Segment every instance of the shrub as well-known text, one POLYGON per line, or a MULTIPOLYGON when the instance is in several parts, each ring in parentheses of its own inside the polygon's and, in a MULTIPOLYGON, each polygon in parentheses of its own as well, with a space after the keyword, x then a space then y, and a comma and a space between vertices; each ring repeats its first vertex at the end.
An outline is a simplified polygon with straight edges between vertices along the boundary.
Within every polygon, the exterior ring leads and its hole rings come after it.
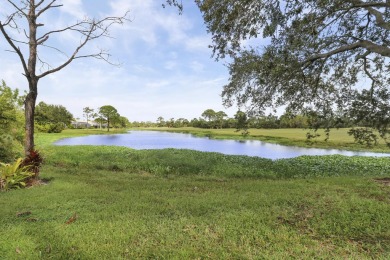
POLYGON ((43 161, 43 159, 40 154, 37 150, 31 150, 30 149, 29 154, 22 162, 20 166, 21 167, 27 167, 28 170, 33 173, 33 178, 37 178, 39 174, 40 167, 43 161))
POLYGON ((21 142, 15 138, 14 137, 13 135, 9 134, 0 134, 0 161, 6 162, 10 162, 15 160, 17 158, 23 156, 23 147, 21 142))
POLYGON ((36 124, 36 130, 43 133, 58 133, 62 132, 65 128, 63 123, 49 123, 45 124, 36 124))
POLYGON ((0 163, 0 189, 3 190, 7 190, 15 188, 21 188, 26 186, 26 181, 34 175, 35 174, 30 171, 28 166, 22 166, 23 159, 19 158, 17 161, 12 164, 8 164, 0 163))

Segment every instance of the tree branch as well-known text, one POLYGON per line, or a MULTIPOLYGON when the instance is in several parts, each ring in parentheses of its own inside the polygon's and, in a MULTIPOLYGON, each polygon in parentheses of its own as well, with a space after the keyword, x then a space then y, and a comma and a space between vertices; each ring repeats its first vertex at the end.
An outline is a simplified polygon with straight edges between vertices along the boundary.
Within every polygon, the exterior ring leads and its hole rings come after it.
POLYGON ((0 21, 0 30, 4 36, 7 41, 15 51, 18 55, 20 59, 26 76, 29 75, 26 62, 25 63, 24 57, 22 53, 18 47, 15 44, 5 30, 3 25, 0 21))
POLYGON ((381 55, 386 57, 390 57, 390 49, 388 46, 380 45, 377 44, 367 40, 360 40, 359 43, 360 43, 360 47, 365 48, 365 49, 370 51, 381 55))
MULTIPOLYGON (((56 5, 52 5, 58 0, 52 0, 52 2, 47 5, 47 6, 43 8, 37 13, 36 17, 38 17, 43 13, 49 9, 52 8, 64 6, 62 4, 56 5)), ((42 1, 35 7, 37 7, 44 1, 42 1)))
POLYGON ((92 57, 104 60, 110 64, 112 64, 105 56, 109 56, 109 54, 102 51, 96 54, 77 56, 80 50, 90 41, 98 38, 102 36, 108 36, 108 29, 114 24, 121 24, 127 19, 126 17, 128 13, 127 11, 124 16, 120 17, 107 17, 103 19, 96 22, 92 20, 88 22, 86 21, 80 22, 75 25, 66 28, 61 30, 56 31, 52 31, 46 34, 40 38, 40 42, 43 41, 42 37, 47 37, 51 33, 58 32, 66 30, 74 30, 80 33, 85 36, 84 40, 80 44, 75 50, 71 56, 61 65, 57 67, 47 71, 36 77, 42 78, 50 74, 58 71, 62 69, 71 63, 75 59, 81 58, 92 57), (89 28, 84 28, 76 29, 77 25, 85 25, 89 23, 89 28), (108 21, 110 22, 105 25, 103 24, 108 21))
POLYGON ((37 8, 46 0, 42 0, 36 4, 35 8, 37 8))
POLYGON ((360 0, 350 0, 347 2, 353 3, 355 7, 364 7, 362 8, 371 7, 376 7, 383 8, 390 7, 390 4, 387 0, 387 2, 363 2, 360 0))
POLYGON ((18 7, 13 1, 9 0, 7 0, 13 7, 14 5, 15 10, 16 9, 26 17, 29 16, 23 11, 24 7, 23 9, 18 7))
POLYGON ((350 2, 353 2, 353 7, 359 7, 366 9, 369 13, 375 17, 377 25, 382 28, 386 30, 390 30, 390 23, 386 22, 383 17, 383 13, 382 13, 374 8, 372 7, 390 7, 390 3, 363 3, 362 1, 358 0, 353 0, 350 2))
POLYGON ((50 31, 46 33, 37 39, 38 43, 39 42, 46 38, 49 38, 50 35, 55 33, 59 33, 69 30, 76 30, 73 28, 79 27, 77 26, 82 26, 82 25, 87 22, 85 21, 80 21, 82 22, 78 22, 75 24, 62 29, 50 31))
POLYGON ((42 78, 50 74, 58 71, 62 69, 68 65, 73 61, 77 54, 86 44, 90 39, 90 35, 92 32, 92 28, 89 34, 85 39, 76 49, 70 58, 65 62, 61 65, 53 69, 49 70, 45 72, 40 75, 37 76, 38 80, 40 78, 42 78))
POLYGON ((9 24, 12 22, 15 24, 14 18, 15 16, 18 12, 15 12, 13 13, 7 17, 6 22, 2 24, 4 25, 2 26, 6 26, 10 25, 10 27, 13 27, 9 24))
MULTIPOLYGON (((315 61, 319 59, 322 59, 330 57, 336 54, 341 53, 346 51, 350 51, 359 48, 363 48, 370 52, 371 53, 377 53, 383 56, 390 57, 390 49, 386 46, 382 46, 366 40, 360 40, 356 42, 351 44, 342 46, 329 52, 320 54, 314 55, 305 60, 302 64, 306 66, 303 67, 305 68, 315 61)), ((362 57, 356 56, 360 58, 364 57, 363 55, 362 57)), ((365 55, 366 56, 369 54, 365 55)))

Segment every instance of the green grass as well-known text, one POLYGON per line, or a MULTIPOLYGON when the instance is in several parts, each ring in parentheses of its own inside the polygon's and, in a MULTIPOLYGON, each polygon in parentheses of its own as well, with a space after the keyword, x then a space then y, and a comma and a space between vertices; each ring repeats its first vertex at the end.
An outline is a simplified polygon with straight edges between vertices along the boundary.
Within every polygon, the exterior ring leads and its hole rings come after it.
POLYGON ((304 157, 274 161, 260 158, 171 149, 138 151, 121 147, 69 146, 61 147, 49 145, 56 139, 86 133, 67 131, 62 134, 40 134, 37 139, 38 148, 43 152, 46 161, 41 174, 48 184, 27 189, 0 193, 0 259, 134 259, 157 258, 180 259, 259 259, 312 258, 341 259, 390 259, 390 188, 376 182, 376 178, 390 177, 390 158, 372 158, 333 156, 317 157, 304 157), (65 224, 75 213, 78 217, 71 224, 65 224), (21 212, 32 212, 25 216, 16 216, 21 212))
POLYGON ((43 133, 37 133, 35 137, 35 141, 39 150, 40 146, 41 147, 49 146, 54 142, 60 139, 65 138, 77 137, 78 136, 93 135, 118 134, 127 132, 127 129, 117 129, 115 128, 111 129, 111 127, 109 132, 108 133, 106 129, 68 129, 64 130, 60 133, 45 134, 43 133))
POLYGON ((205 136, 217 139, 242 139, 259 140, 271 143, 276 143, 284 145, 305 147, 328 148, 334 148, 347 150, 379 152, 389 152, 390 150, 382 139, 378 140, 378 145, 369 147, 355 143, 353 137, 349 136, 347 132, 350 130, 346 128, 338 129, 331 129, 329 141, 325 141, 325 133, 323 129, 318 130, 319 137, 311 141, 307 141, 306 134, 310 129, 249 129, 249 134, 247 137, 243 137, 240 132, 238 132, 234 129, 205 129, 189 127, 175 128, 160 127, 158 128, 140 128, 147 130, 167 131, 174 132, 190 133, 195 135, 204 137, 205 136))

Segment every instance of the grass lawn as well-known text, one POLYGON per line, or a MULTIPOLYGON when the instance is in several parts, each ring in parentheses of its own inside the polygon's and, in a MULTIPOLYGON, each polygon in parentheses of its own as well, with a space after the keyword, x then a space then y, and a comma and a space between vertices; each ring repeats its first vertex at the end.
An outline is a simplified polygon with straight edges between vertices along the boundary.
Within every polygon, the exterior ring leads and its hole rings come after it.
POLYGON ((378 152, 389 152, 390 150, 386 145, 383 140, 379 139, 378 141, 378 145, 369 147, 355 143, 353 137, 348 135, 349 128, 331 129, 329 141, 325 141, 325 133, 323 129, 319 129, 318 132, 320 136, 311 141, 307 141, 306 134, 310 129, 249 129, 249 134, 247 137, 243 137, 240 132, 238 132, 234 129, 206 129, 189 127, 177 128, 157 127, 155 128, 142 128, 140 129, 163 131, 180 132, 189 133, 200 136, 206 136, 217 139, 246 139, 266 141, 267 142, 293 146, 311 147, 322 148, 333 148, 349 150, 354 150, 378 152))
POLYGON ((122 147, 72 146, 57 147, 49 144, 59 138, 89 133, 89 131, 67 131, 60 134, 40 134, 37 138, 37 143, 45 158, 45 164, 40 174, 47 184, 26 189, 0 193, 0 259, 120 259, 149 258, 188 259, 209 258, 213 259, 304 258, 366 259, 371 258, 390 259, 390 188, 375 179, 390 177, 390 158, 369 158, 336 156, 314 157, 303 157, 274 161, 260 158, 171 149, 138 151, 122 147))

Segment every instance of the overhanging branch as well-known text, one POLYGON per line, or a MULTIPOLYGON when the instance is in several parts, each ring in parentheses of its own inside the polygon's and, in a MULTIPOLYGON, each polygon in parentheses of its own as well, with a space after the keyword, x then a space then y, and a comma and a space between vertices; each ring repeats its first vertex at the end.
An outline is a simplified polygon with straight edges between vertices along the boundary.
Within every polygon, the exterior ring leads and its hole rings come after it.
POLYGON ((306 59, 302 64, 305 68, 315 61, 321 59, 328 58, 339 53, 354 50, 358 48, 363 48, 370 52, 371 53, 376 53, 386 57, 390 57, 390 48, 386 46, 379 45, 369 41, 365 40, 359 40, 359 41, 351 44, 342 46, 338 48, 328 52, 315 55, 312 56, 306 59))
POLYGON ((382 28, 386 30, 390 30, 390 23, 385 21, 382 13, 373 7, 375 7, 390 8, 390 4, 389 2, 385 3, 365 3, 359 0, 352 0, 351 2, 353 3, 353 7, 363 8, 367 10, 369 13, 375 17, 377 25, 382 28))

